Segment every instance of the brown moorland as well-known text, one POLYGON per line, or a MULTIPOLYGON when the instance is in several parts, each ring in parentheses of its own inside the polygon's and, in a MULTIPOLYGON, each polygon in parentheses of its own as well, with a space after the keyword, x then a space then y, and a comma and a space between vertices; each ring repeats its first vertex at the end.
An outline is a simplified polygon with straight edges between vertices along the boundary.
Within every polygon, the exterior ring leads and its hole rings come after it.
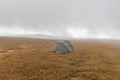
POLYGON ((76 50, 76 52, 67 54, 55 54, 50 52, 50 50, 57 41, 57 40, 34 39, 28 38, 7 38, 1 37, 0 40, 0 80, 120 80, 120 41, 116 40, 71 40, 72 45, 73 45, 76 50))

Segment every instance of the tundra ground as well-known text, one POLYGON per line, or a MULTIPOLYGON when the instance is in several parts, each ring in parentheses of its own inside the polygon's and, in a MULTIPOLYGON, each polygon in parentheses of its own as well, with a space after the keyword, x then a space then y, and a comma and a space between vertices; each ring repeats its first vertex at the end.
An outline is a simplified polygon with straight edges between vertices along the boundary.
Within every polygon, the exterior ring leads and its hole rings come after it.
POLYGON ((51 53, 50 50, 54 45, 57 41, 58 40, 48 40, 40 39, 20 38, 2 38, 1 36, 0 41, 0 80, 120 80, 120 41, 116 40, 71 40, 71 42, 76 51, 77 52, 66 54, 59 54, 51 53))

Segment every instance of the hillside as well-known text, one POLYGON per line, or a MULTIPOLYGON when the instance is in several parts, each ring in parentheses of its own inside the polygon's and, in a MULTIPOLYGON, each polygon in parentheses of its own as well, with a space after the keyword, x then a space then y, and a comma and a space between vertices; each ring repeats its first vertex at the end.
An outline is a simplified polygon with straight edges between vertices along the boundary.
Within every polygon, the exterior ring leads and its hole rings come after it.
POLYGON ((71 42, 76 50, 76 52, 67 54, 56 54, 49 52, 50 50, 57 41, 57 40, 38 39, 24 38, 2 38, 1 36, 0 41, 0 80, 120 80, 120 41, 114 40, 71 40, 71 42))
POLYGON ((33 38, 46 39, 66 39, 64 38, 68 39, 69 37, 60 36, 49 34, 19 34, 17 35, 6 35, 6 37, 11 37, 24 38, 33 38))

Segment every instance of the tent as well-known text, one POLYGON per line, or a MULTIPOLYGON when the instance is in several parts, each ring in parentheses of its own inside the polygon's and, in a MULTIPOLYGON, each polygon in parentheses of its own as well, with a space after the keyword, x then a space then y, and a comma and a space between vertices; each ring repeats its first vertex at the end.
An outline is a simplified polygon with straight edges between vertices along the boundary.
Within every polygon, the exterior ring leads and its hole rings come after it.
POLYGON ((70 42, 66 40, 58 42, 57 42, 53 48, 52 47, 51 52, 58 53, 67 53, 74 52, 74 49, 70 42))

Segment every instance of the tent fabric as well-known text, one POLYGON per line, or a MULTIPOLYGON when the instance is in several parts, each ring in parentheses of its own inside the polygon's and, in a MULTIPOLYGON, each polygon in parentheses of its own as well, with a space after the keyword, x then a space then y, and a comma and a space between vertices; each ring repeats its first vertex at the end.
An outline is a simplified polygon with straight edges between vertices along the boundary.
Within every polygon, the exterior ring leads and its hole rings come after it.
POLYGON ((56 43, 55 45, 51 50, 51 52, 58 53, 69 53, 74 51, 74 50, 70 42, 66 40, 65 41, 61 41, 56 43))
POLYGON ((70 52, 73 52, 74 51, 73 47, 69 41, 66 40, 61 42, 68 48, 70 52))

